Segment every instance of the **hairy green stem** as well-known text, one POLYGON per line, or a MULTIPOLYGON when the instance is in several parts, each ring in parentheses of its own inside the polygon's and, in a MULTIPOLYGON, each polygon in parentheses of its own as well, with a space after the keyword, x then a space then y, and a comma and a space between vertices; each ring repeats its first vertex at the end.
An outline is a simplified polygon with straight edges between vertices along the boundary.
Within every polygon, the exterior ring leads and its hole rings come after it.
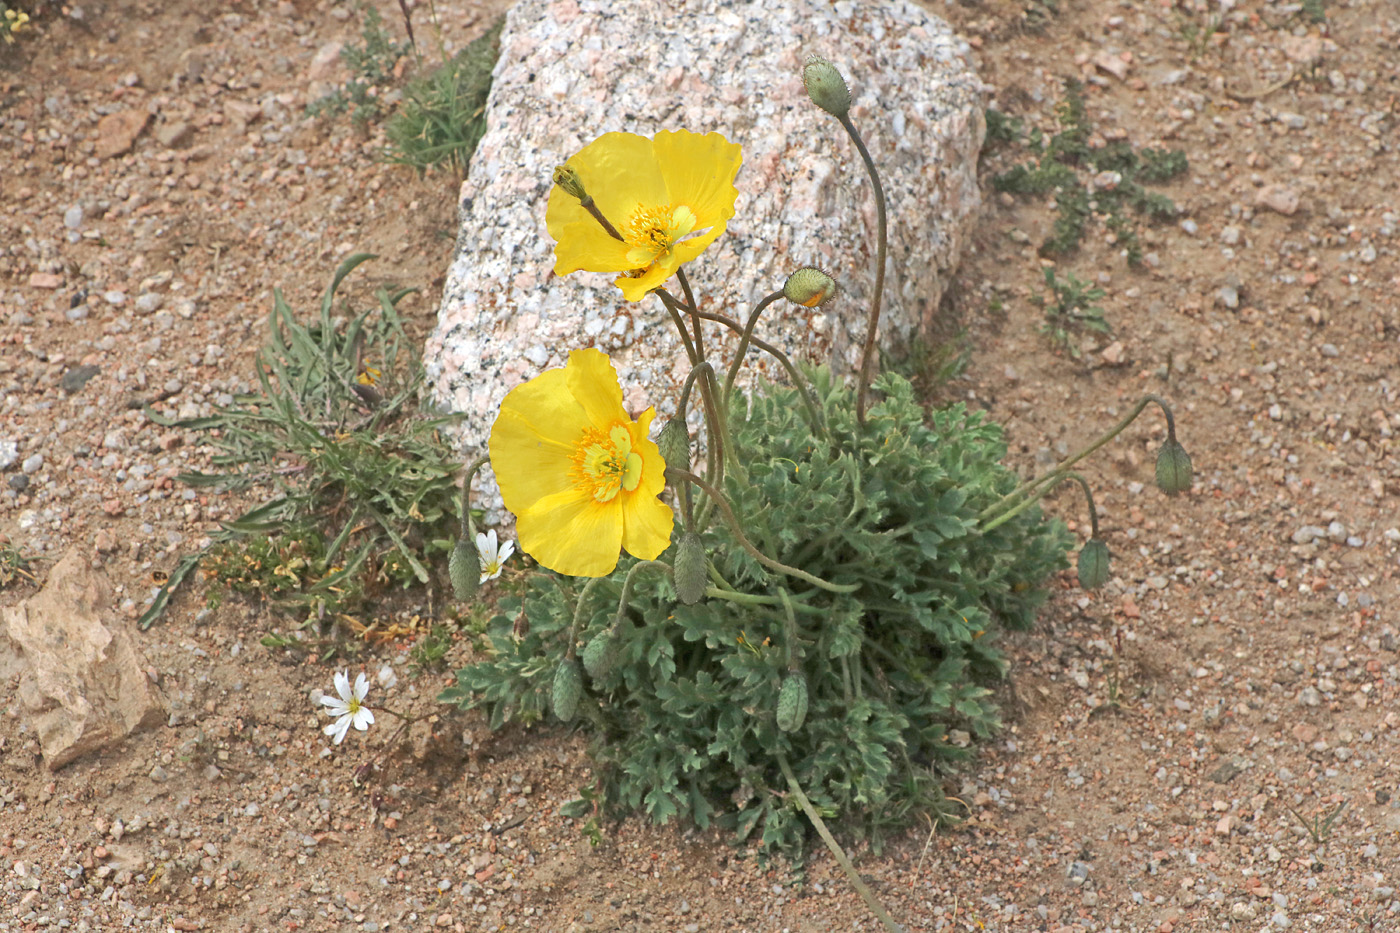
POLYGON ((622 624, 627 606, 630 602, 633 583, 638 572, 645 568, 654 567, 661 567, 668 571, 672 570, 671 565, 659 560, 642 560, 630 568, 625 578, 621 593, 617 612, 614 619, 613 626, 618 627, 622 624))
POLYGON ((887 252, 887 219, 885 195, 876 167, 861 137, 847 113, 838 118, 856 147, 864 163, 874 190, 877 215, 877 240, 875 281, 867 323, 867 331, 862 356, 857 399, 857 422, 864 425, 868 389, 872 378, 873 360, 875 353, 884 281, 887 252))
POLYGON ((572 661, 576 656, 576 647, 581 629, 583 618, 583 609, 593 588, 604 577, 591 577, 587 582, 578 597, 569 634, 569 638, 566 656, 566 661, 572 661))
POLYGON ((469 540, 474 537, 474 523, 471 517, 470 508, 470 493, 472 482, 476 474, 489 460, 489 455, 481 455, 468 466, 465 472, 462 487, 460 517, 460 536, 469 540))
MULTIPOLYGON (((749 344, 773 356, 784 368, 793 384, 800 392, 808 414, 809 423, 816 432, 825 432, 824 419, 813 395, 809 382, 794 365, 790 357, 779 348, 756 337, 750 336, 749 344)), ((715 321, 722 324, 733 332, 743 334, 743 327, 737 321, 722 314, 700 311, 700 316, 707 320, 715 321)))
POLYGON ((789 788, 799 805, 845 873, 848 879, 871 911, 880 921, 888 933, 902 933, 901 929, 889 915, 869 887, 859 875, 850 859, 831 833, 803 790, 796 778, 786 756, 779 754, 777 761, 789 788))
POLYGON ((738 519, 727 500, 715 486, 693 473, 668 467, 665 473, 669 479, 680 479, 693 483, 706 493, 723 514, 736 538, 745 551, 770 570, 800 579, 830 592, 849 593, 860 589, 858 584, 837 584, 828 582, 805 571, 782 563, 758 550, 747 538, 738 519))
POLYGON ((986 522, 980 529, 984 534, 1014 517, 1042 497, 1062 479, 1074 465, 1112 441, 1138 417, 1150 402, 1160 406, 1167 417, 1169 438, 1174 435, 1174 424, 1167 402, 1159 396, 1150 393, 1141 398, 1132 409, 1120 422, 1091 444, 1063 461, 1041 476, 1023 483, 1019 487, 979 513, 979 522, 986 522))
MULTIPOLYGON (((701 394, 708 429, 707 460, 707 474, 716 477, 716 481, 722 481, 728 441, 724 415, 719 409, 716 395, 713 367, 703 372, 704 378, 700 382, 701 394)), ((668 309, 685 339, 685 328, 681 312, 683 308, 672 295, 663 288, 656 288, 654 292, 668 309)), ((692 359, 693 367, 699 367, 704 361, 701 349, 696 345, 692 359)), ((690 308, 693 314, 698 314, 695 308, 690 308)))
POLYGON ((779 290, 764 297, 752 310, 746 322, 737 348, 726 377, 723 392, 724 405, 728 406, 734 383, 750 343, 758 318, 765 309, 784 296, 783 290, 779 290))

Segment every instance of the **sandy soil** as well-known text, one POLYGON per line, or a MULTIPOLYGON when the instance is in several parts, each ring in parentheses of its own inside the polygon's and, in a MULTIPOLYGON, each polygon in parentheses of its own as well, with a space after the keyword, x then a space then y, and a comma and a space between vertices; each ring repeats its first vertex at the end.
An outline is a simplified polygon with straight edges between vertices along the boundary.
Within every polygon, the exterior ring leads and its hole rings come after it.
MULTIPOLYGON (((1109 586, 1087 597, 1066 577, 1037 631, 1013 641, 1005 734, 949 785, 971 811, 965 824, 933 834, 917 824, 880 853, 858 851, 859 868, 909 930, 1398 930, 1396 587, 1400 338, 1396 132, 1400 12, 1390 0, 1326 0, 1322 23, 1295 4, 1259 0, 937 4, 972 42, 999 109, 1051 132, 1064 78, 1084 79, 1094 146, 1115 141, 1186 151, 1190 172, 1160 188, 1182 209, 1178 222, 1141 228, 1144 264, 1131 269, 1101 223, 1055 270, 1100 285, 1111 335, 1081 337, 1082 359, 1057 350, 1041 333, 1042 243, 1055 216, 1048 199, 990 195, 947 312, 970 362, 942 392, 984 406, 1009 428, 1015 464, 1025 471, 1084 442, 1149 390, 1171 397, 1198 476, 1193 494, 1168 500, 1150 482, 1161 421, 1149 415, 1087 468, 1116 561, 1109 586)), ((802 877, 755 861, 716 836, 629 820, 607 825, 597 847, 556 810, 590 779, 583 738, 552 729, 491 734, 480 717, 434 709, 445 675, 408 669, 413 636, 379 647, 364 667, 394 666, 399 682, 370 698, 437 717, 395 740, 390 717, 335 747, 321 734, 312 691, 330 689, 333 668, 258 645, 281 621, 236 600, 210 614, 197 584, 146 634, 133 624, 154 583, 241 504, 180 487, 172 477, 208 456, 193 440, 145 421, 140 405, 157 397, 169 413, 201 413, 249 380, 273 286, 309 309, 338 258, 363 249, 382 255, 357 288, 392 281, 424 288, 404 305, 419 335, 429 328, 452 245, 454 181, 443 174, 420 179, 374 160, 382 141, 342 120, 306 120, 304 106, 344 68, 317 52, 357 37, 360 17, 347 3, 112 2, 38 8, 37 34, 0 55, 0 346, 0 441, 16 442, 0 494, 0 533, 33 558, 39 581, 71 547, 100 566, 115 587, 117 608, 170 704, 165 724, 51 774, 12 688, 0 720, 0 929, 826 931, 876 928, 830 859, 818 851, 802 877), (116 147, 130 114, 152 114, 128 150, 116 147)), ((442 34, 458 48, 487 27, 498 8, 441 0, 442 34)), ((1026 157, 1010 146, 986 157, 986 179, 1026 157)), ((33 583, 0 590, 0 606, 34 595, 33 583)), ((1082 504, 1068 496, 1051 508, 1082 523, 1082 504)), ((397 4, 377 4, 399 35, 397 4)))

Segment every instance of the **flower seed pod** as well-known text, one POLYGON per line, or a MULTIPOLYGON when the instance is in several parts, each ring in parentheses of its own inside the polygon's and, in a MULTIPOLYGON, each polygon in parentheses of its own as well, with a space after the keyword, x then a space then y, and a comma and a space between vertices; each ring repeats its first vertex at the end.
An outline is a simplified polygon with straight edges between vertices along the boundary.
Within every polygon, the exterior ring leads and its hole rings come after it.
POLYGON ((577 713, 578 706, 583 690, 582 677, 577 659, 567 658, 561 662, 556 671, 552 686, 552 705, 555 715, 562 721, 566 723, 573 721, 577 713))
POLYGON ((793 303, 806 307, 817 307, 826 303, 836 294, 837 286, 833 278, 822 270, 812 267, 804 267, 797 270, 786 280, 783 290, 785 298, 793 303))
POLYGON ((1159 488, 1168 495, 1174 495, 1187 491, 1191 488, 1193 476, 1192 465, 1190 457, 1180 443, 1173 437, 1169 437, 1160 450, 1156 462, 1156 482, 1159 488))
POLYGON ((464 602, 471 600, 479 588, 481 570, 479 554, 473 543, 464 536, 458 539, 449 558, 448 570, 454 596, 457 601, 464 602))
POLYGON ((808 690, 805 678, 800 672, 789 673, 781 685, 776 714, 777 724, 781 731, 791 733, 801 728, 806 716, 808 704, 808 690))
POLYGON ((817 56, 811 56, 803 69, 803 81, 809 95, 816 105, 839 119, 844 119, 849 111, 851 100, 849 91, 843 76, 833 64, 817 56))
POLYGON ((1096 537, 1090 539, 1082 548, 1078 556, 1077 565, 1078 579, 1081 587, 1086 590, 1099 588, 1105 583, 1109 575, 1110 553, 1105 542, 1096 537))
POLYGON ((615 628, 609 627, 590 640, 582 652, 583 666, 593 684, 601 687, 615 672, 620 654, 620 639, 615 628))
POLYGON ((708 561, 700 536, 691 530, 682 534, 678 543, 673 572, 674 582, 678 597, 687 605, 693 605, 703 599, 708 581, 708 561))
POLYGON ((666 466, 677 469, 690 471, 690 441, 687 428, 683 419, 677 417, 668 420, 659 433, 657 440, 657 444, 666 466))

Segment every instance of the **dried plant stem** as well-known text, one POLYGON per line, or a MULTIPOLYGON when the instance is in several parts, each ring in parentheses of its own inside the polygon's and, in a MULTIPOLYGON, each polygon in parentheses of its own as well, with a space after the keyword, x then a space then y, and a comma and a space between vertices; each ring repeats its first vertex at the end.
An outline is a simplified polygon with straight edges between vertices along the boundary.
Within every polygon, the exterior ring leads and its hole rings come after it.
POLYGON ((799 784, 785 756, 779 755, 777 760, 791 792, 797 800, 799 805, 845 873, 848 879, 869 908, 889 933, 903 933, 902 928, 894 922, 869 887, 859 875, 851 861, 829 830, 799 784))

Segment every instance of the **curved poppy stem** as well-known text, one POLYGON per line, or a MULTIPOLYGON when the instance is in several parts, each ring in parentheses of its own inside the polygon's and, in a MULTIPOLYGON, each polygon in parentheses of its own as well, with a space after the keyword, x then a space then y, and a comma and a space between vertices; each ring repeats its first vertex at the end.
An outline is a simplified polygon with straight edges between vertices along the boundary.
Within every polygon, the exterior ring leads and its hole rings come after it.
POLYGON ((752 339, 752 335, 759 316, 769 306, 785 295, 782 289, 764 297, 752 310, 742 332, 739 344, 726 376, 723 392, 723 398, 727 407, 734 383, 743 360, 752 339))
POLYGON ((471 517, 470 508, 470 492, 472 483, 476 474, 489 460, 489 455, 483 454, 470 464, 465 471, 461 497, 460 527, 461 537, 469 539, 474 536, 474 523, 471 517))
MULTIPOLYGON (((809 417, 809 423, 815 431, 825 432, 824 419, 813 395, 810 383, 795 366, 790 357, 779 348, 750 334, 749 343, 753 346, 770 354, 783 366, 794 386, 799 390, 809 417)), ((743 327, 734 319, 718 313, 700 311, 699 313, 703 318, 721 323, 735 333, 743 334, 743 327)))
POLYGON ((737 540, 747 553, 770 570, 800 579, 827 591, 839 593, 853 593, 860 588, 860 584, 838 584, 829 582, 805 571, 782 563, 760 551, 746 536, 738 519, 727 500, 718 488, 693 473, 668 467, 665 475, 670 479, 679 479, 691 482, 707 493, 723 514, 737 540))
MULTIPOLYGON (((718 385, 714 375, 713 367, 707 367, 700 382, 710 440, 707 451, 707 472, 719 482, 723 479, 726 455, 729 448, 727 426, 724 415, 718 403, 718 385)), ((664 288, 656 288, 655 292, 671 312, 684 339, 685 331, 680 312, 683 306, 664 288)), ((693 365, 699 367, 704 361, 700 347, 696 346, 695 352, 699 359, 692 357, 693 365)), ((696 308, 688 306, 693 315, 700 314, 696 308)))
POLYGON ((887 219, 885 194, 874 162, 848 114, 842 114, 838 119, 856 147, 864 163, 874 189, 877 223, 876 275, 867 324, 867 331, 862 356, 857 399, 857 422, 864 426, 867 395, 872 376, 873 360, 875 353, 885 274, 887 251, 887 219))

